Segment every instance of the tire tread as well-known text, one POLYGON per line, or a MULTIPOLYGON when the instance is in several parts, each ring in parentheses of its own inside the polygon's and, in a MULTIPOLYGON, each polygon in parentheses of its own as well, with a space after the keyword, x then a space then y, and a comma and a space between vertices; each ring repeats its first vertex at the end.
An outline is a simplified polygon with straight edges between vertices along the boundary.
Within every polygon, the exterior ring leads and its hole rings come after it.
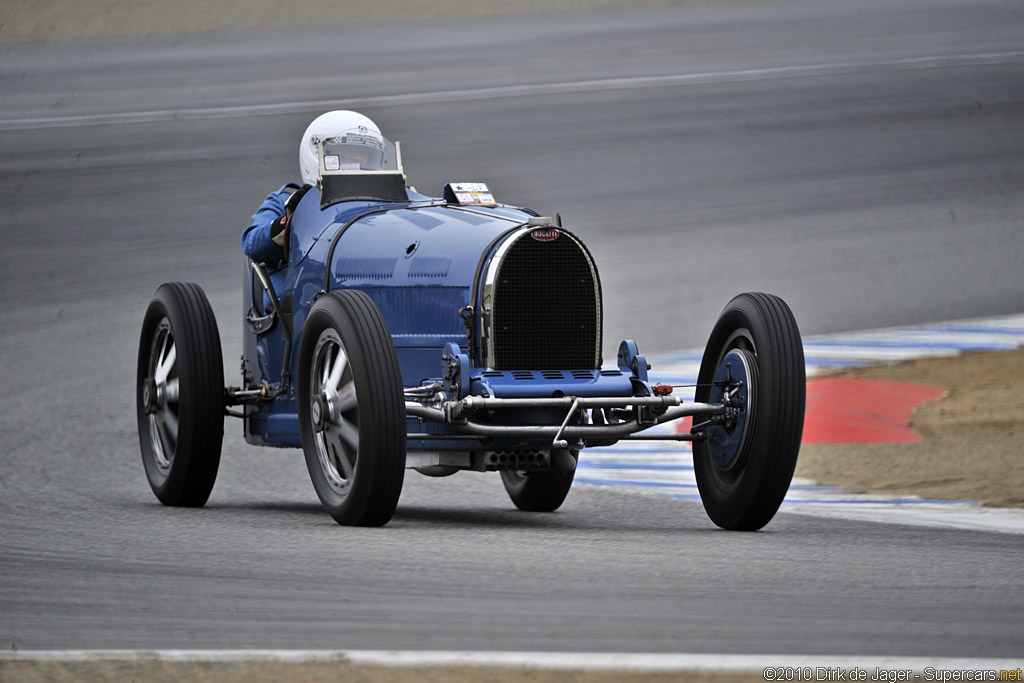
MULTIPOLYGON (((736 491, 726 492, 718 489, 711 474, 714 465, 707 460, 702 444, 695 444, 694 453, 695 468, 704 507, 713 521, 724 528, 739 530, 759 530, 772 519, 788 490, 796 465, 803 428, 806 388, 804 358, 800 333, 791 310, 781 298, 770 294, 756 292, 738 295, 726 306, 709 340, 700 371, 699 384, 711 381, 718 355, 727 335, 740 325, 747 325, 755 343, 758 367, 756 395, 751 450, 752 462, 748 462, 744 476, 748 480, 738 482, 736 491)), ((706 400, 708 390, 698 388, 698 400, 706 400)))
POLYGON ((300 348, 299 371, 299 417, 307 465, 321 501, 339 524, 361 526, 381 526, 391 520, 400 495, 404 478, 406 442, 405 414, 400 369, 390 333, 379 309, 369 296, 358 290, 336 290, 319 299, 307 320, 300 348), (369 401, 369 406, 359 405, 360 442, 355 481, 344 502, 336 506, 331 504, 328 493, 318 483, 316 447, 309 421, 309 375, 313 350, 322 325, 329 323, 337 328, 352 362, 354 377, 357 373, 365 384, 357 390, 361 401, 369 401))
MULTIPOLYGON (((162 317, 167 317, 175 339, 179 385, 179 426, 175 451, 170 470, 164 481, 149 480, 154 492, 164 505, 187 507, 201 507, 208 501, 218 473, 223 437, 224 406, 223 399, 223 361, 218 327, 209 301, 200 287, 193 283, 172 282, 160 285, 147 311, 140 343, 138 381, 140 385, 148 370, 150 345, 156 325, 162 317)), ((139 428, 144 461, 148 447, 148 428, 139 406, 139 428)))

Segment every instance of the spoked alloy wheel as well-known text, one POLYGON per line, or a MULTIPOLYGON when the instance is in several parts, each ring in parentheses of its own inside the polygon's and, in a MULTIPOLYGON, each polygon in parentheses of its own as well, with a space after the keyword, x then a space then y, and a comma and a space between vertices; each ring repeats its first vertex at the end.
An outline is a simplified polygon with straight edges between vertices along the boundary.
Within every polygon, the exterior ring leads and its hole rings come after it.
POLYGON ((711 520, 720 527, 737 530, 756 530, 769 523, 787 493, 797 461, 802 436, 806 391, 804 359, 800 332, 789 308, 782 299, 769 294, 749 293, 735 297, 722 313, 710 337, 700 366, 696 402, 729 403, 735 408, 723 421, 694 429, 701 437, 693 445, 694 470, 702 501, 711 520))
POLYGON ((356 290, 342 290, 322 296, 313 307, 303 329, 299 353, 298 408, 303 448, 312 483, 324 507, 339 524, 376 526, 388 523, 397 505, 404 478, 406 439, 405 409, 400 370, 391 337, 380 311, 368 296, 356 290))
POLYGON ((146 312, 140 342, 137 376, 137 415, 142 457, 148 480, 157 498, 166 505, 199 507, 205 504, 212 490, 218 470, 223 436, 223 368, 219 334, 213 312, 203 291, 195 284, 169 283, 158 289, 146 312))
POLYGON ((165 317, 159 321, 150 351, 149 371, 142 385, 142 405, 147 415, 153 460, 160 475, 167 478, 177 446, 179 427, 179 400, 180 384, 177 366, 176 346, 169 320, 165 317))
POLYGON ((359 417, 358 404, 352 370, 348 362, 348 356, 337 333, 329 328, 322 333, 315 350, 312 374, 316 391, 310 406, 316 447, 319 464, 331 488, 341 496, 347 496, 352 482, 359 446, 359 417))

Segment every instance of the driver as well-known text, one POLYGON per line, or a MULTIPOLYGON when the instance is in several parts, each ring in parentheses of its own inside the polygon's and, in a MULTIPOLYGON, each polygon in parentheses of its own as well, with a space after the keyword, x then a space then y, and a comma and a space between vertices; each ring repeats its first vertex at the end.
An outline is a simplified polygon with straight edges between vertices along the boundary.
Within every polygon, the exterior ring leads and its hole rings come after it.
POLYGON ((325 171, 346 171, 377 170, 381 168, 385 147, 384 139, 377 125, 366 116, 353 111, 335 110, 321 115, 311 122, 302 137, 299 148, 299 162, 303 187, 291 182, 269 195, 253 215, 251 224, 242 232, 241 243, 244 253, 256 262, 276 266, 286 259, 286 245, 292 213, 305 192, 317 184, 320 168, 318 145, 322 140, 325 171))

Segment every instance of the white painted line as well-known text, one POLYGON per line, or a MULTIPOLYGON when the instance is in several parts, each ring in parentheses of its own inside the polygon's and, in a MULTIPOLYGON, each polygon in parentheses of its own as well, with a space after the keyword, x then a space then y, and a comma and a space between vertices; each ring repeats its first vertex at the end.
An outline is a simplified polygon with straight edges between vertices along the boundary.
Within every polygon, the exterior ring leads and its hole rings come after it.
MULTIPOLYGON (((766 669, 788 668, 841 670, 848 672, 855 670, 868 672, 865 680, 871 679, 879 668, 882 672, 909 671, 918 674, 922 680, 938 680, 942 672, 993 671, 998 681, 1000 671, 1017 672, 1024 664, 1021 658, 917 657, 884 656, 695 654, 649 653, 501 652, 369 650, 54 650, 50 651, 25 651, 0 653, 0 661, 34 661, 77 662, 113 660, 179 662, 274 662, 297 663, 333 661, 392 667, 455 666, 494 666, 541 669, 600 671, 632 671, 669 672, 684 671, 765 673, 766 669)), ((768 680, 796 680, 797 673, 780 676, 772 672, 768 680)))
POLYGON ((888 60, 789 66, 707 72, 540 83, 310 101, 184 109, 124 112, 0 120, 0 130, 23 130, 119 124, 276 115, 338 109, 355 109, 536 96, 645 88, 672 87, 813 77, 830 77, 880 71, 895 72, 942 68, 1011 64, 1024 62, 1024 51, 927 56, 888 60))

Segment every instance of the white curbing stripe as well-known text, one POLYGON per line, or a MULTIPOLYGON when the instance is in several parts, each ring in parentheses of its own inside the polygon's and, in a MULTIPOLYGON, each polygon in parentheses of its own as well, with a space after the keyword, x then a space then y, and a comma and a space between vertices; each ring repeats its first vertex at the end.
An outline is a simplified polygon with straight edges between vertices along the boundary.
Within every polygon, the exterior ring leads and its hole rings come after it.
MULTIPOLYGON (((446 666, 489 666, 590 671, 676 672, 681 671, 765 673, 765 669, 809 669, 815 673, 820 669, 867 672, 866 680, 873 678, 876 672, 908 671, 917 674, 920 680, 941 680, 942 672, 995 671, 997 681, 999 671, 1018 671, 1024 664, 1024 658, 996 658, 896 656, 792 655, 769 654, 759 655, 721 654, 524 652, 425 651, 381 650, 38 650, 0 653, 0 661, 71 662, 113 661, 208 662, 221 663, 246 662, 280 662, 297 664, 311 662, 346 662, 354 664, 399 667, 446 666), (935 676, 929 679, 929 671, 935 672, 935 676)), ((772 676, 780 680, 797 680, 795 673, 791 676, 772 676)), ((815 680, 827 680, 815 675, 815 680)))

